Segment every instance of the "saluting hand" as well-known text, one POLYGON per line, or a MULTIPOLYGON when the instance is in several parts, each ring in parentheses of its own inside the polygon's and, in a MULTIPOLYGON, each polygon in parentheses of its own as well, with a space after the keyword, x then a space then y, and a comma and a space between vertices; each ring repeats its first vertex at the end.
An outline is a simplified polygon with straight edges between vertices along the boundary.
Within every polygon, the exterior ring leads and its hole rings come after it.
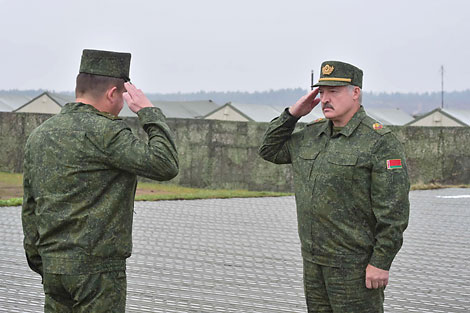
POLYGON ((314 107, 320 102, 319 98, 316 99, 317 94, 318 96, 319 88, 317 88, 315 89, 299 99, 294 105, 289 108, 289 113, 294 116, 297 117, 301 117, 306 115, 311 112, 314 107))
POLYGON ((148 107, 154 107, 152 103, 150 101, 144 94, 141 90, 136 88, 135 86, 128 82, 127 81, 124 85, 126 90, 127 91, 123 93, 123 96, 129 107, 132 112, 136 113, 143 108, 148 107))
POLYGON ((366 281, 365 281, 367 289, 373 289, 382 288, 386 286, 387 286, 389 278, 389 271, 378 268, 368 264, 366 268, 366 281))

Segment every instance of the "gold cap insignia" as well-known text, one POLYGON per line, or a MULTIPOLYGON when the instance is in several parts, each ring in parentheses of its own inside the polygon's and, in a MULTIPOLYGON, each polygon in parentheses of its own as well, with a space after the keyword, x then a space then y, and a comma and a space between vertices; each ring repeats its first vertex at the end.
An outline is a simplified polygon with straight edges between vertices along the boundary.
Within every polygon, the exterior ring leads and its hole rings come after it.
POLYGON ((374 123, 373 125, 373 129, 376 130, 382 129, 383 127, 383 125, 378 123, 374 123))
POLYGON ((327 64, 322 68, 322 74, 325 75, 329 75, 333 72, 334 68, 334 66, 329 66, 331 65, 327 64))

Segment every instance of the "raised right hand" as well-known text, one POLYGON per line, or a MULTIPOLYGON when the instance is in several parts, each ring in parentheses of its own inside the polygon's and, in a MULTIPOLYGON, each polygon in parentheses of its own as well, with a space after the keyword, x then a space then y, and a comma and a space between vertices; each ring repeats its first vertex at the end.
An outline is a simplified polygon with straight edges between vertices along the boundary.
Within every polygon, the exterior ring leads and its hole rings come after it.
POLYGON ((136 113, 143 108, 148 107, 154 107, 152 103, 150 101, 144 94, 141 90, 136 88, 135 86, 128 82, 127 81, 124 85, 127 91, 123 93, 123 96, 129 107, 132 112, 136 113))
POLYGON ((315 97, 318 95, 319 89, 320 88, 315 89, 299 99, 296 103, 289 108, 289 113, 294 116, 299 118, 306 115, 311 112, 316 105, 320 102, 320 99, 315 97))

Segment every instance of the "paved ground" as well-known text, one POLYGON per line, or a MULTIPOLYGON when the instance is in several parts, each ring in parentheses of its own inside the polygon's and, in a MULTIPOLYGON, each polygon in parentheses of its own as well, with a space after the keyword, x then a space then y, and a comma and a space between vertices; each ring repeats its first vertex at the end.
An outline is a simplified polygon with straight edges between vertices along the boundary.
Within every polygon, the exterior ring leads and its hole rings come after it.
MULTIPOLYGON (((178 201, 135 203, 134 253, 128 262, 128 312, 306 312, 301 281, 301 262, 293 197, 278 198, 178 201)), ((445 189, 433 191, 413 191, 410 197, 412 206, 410 225, 405 234, 405 243, 391 269, 391 284, 386 290, 386 312, 434 312, 447 313, 470 312, 470 189, 445 189)), ((23 254, 21 240, 20 207, 0 208, 0 312, 42 312, 43 296, 39 277, 28 269, 23 254)))

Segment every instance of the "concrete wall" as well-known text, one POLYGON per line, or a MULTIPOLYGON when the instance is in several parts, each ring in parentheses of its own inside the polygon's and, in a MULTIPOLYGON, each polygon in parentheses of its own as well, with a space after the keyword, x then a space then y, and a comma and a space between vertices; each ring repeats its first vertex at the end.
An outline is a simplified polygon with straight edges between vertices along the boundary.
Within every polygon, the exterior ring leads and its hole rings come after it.
POLYGON ((413 184, 420 183, 464 184, 470 184, 470 127, 438 127, 397 126, 391 127, 404 144, 409 168, 410 179, 413 184))
POLYGON ((21 172, 24 152, 24 147, 27 138, 32 131, 43 122, 53 115, 47 114, 20 113, 0 112, 0 171, 7 172, 21 172))
MULTIPOLYGON (((292 191, 292 173, 289 165, 273 165, 258 157, 257 150, 264 132, 267 127, 267 123, 221 121, 213 120, 184 119, 168 119, 168 124, 175 133, 180 159, 180 174, 170 182, 186 186, 212 188, 226 188, 259 190, 292 191)), ((470 127, 391 127, 405 146, 412 183, 470 184, 470 127)), ((24 145, 27 137, 33 129, 52 115, 0 112, 0 171, 13 172, 21 172, 24 145)), ((134 118, 125 119, 141 137, 144 132, 137 127, 138 121, 134 118)))

